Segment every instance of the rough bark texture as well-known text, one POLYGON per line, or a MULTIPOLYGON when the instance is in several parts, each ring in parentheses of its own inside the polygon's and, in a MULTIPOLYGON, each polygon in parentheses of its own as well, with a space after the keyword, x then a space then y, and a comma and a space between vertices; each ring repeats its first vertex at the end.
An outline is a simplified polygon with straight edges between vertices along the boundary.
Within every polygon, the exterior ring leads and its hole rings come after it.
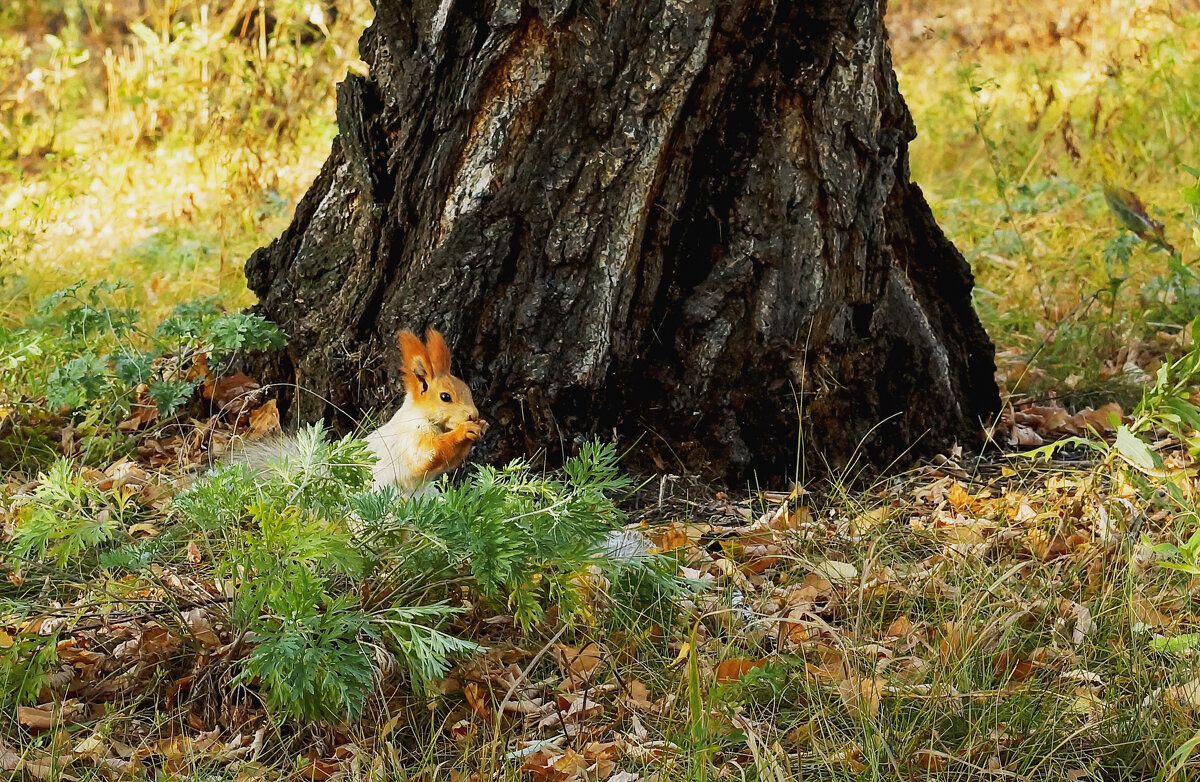
POLYGON ((970 268, 937 227, 918 187, 909 181, 907 142, 916 135, 892 70, 883 23, 883 0, 784 2, 761 0, 376 0, 377 17, 360 42, 370 77, 350 76, 338 89, 339 129, 330 157, 282 237, 249 258, 246 272, 260 311, 290 333, 288 352, 260 370, 271 380, 293 380, 317 393, 295 395, 294 418, 344 424, 366 409, 387 414, 401 399, 395 334, 400 327, 442 329, 492 428, 479 454, 498 459, 544 447, 556 458, 586 435, 637 437, 661 458, 738 474, 791 475, 802 440, 809 467, 838 467, 858 457, 882 466, 907 453, 972 440, 998 405, 991 345, 970 305, 970 268))

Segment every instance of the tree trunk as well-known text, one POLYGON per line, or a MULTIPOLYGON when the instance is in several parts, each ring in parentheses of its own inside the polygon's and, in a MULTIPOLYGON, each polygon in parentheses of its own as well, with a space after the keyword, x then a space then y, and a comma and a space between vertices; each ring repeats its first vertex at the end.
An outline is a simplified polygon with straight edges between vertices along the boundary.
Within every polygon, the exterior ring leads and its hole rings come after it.
POLYGON ((436 327, 448 337, 456 364, 493 427, 476 454, 497 460, 543 448, 555 459, 589 435, 616 436, 665 463, 739 475, 791 476, 802 460, 822 473, 859 460, 882 467, 908 454, 974 440, 998 406, 991 345, 970 305, 973 278, 965 261, 939 230, 908 169, 907 143, 916 134, 896 84, 883 25, 883 0, 780 2, 765 0, 376 0, 376 19, 359 46, 371 75, 347 77, 337 91, 340 136, 284 235, 249 258, 245 271, 261 312, 290 333, 289 348, 259 371, 314 391, 294 395, 293 418, 345 425, 365 409, 387 415, 400 401, 397 329, 436 327))

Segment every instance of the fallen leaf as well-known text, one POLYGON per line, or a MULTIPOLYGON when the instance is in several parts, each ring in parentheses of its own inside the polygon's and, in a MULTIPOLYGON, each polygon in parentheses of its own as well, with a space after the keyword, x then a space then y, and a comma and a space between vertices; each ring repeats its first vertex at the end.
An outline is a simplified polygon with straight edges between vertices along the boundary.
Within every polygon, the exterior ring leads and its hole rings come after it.
POLYGON ((813 567, 813 572, 827 579, 834 584, 845 584, 858 578, 858 569, 852 564, 835 560, 827 559, 813 567))
POLYGON ((476 682, 468 682, 463 685, 462 690, 465 699, 472 710, 476 715, 486 719, 491 717, 491 705, 490 701, 487 697, 485 689, 482 685, 476 682))
POLYGON ((740 658, 725 660, 718 664, 715 675, 715 680, 719 683, 726 683, 738 680, 750 670, 764 666, 768 663, 767 659, 752 660, 740 658))
POLYGON ((191 634, 205 647, 211 649, 218 648, 221 644, 220 639, 214 630, 205 612, 200 607, 195 607, 184 613, 184 619, 191 634))
POLYGON ((872 510, 860 514, 849 522, 849 528, 852 535, 859 536, 864 536, 887 519, 889 509, 885 506, 881 506, 872 510))
POLYGON ((1171 621, 1169 617, 1160 612, 1151 602, 1141 595, 1134 595, 1130 601, 1131 624, 1135 630, 1163 627, 1169 625, 1171 621))
POLYGON ((271 433, 280 431, 280 416, 277 406, 276 400, 272 399, 251 411, 249 419, 249 428, 244 436, 249 440, 258 440, 271 433))
POLYGON ((844 705, 870 717, 875 717, 879 711, 883 689, 886 684, 886 680, 879 678, 864 677, 860 678, 851 677, 841 680, 838 684, 839 695, 844 705))
POLYGON ((590 643, 580 647, 574 647, 564 644, 555 644, 554 649, 555 657, 563 674, 576 685, 589 681, 598 671, 605 658, 604 649, 597 644, 590 643))
POLYGON ((76 718, 83 713, 83 705, 77 701, 69 700, 61 703, 47 703, 34 707, 18 706, 17 711, 17 720, 23 726, 34 731, 44 730, 62 725, 73 724, 76 718))
POLYGON ((641 778, 638 774, 631 772, 621 770, 608 777, 607 782, 638 782, 641 778))
POLYGON ((224 377, 217 381, 212 396, 213 404, 222 412, 231 412, 239 414, 254 407, 254 392, 261 388, 257 382, 243 373, 239 372, 233 375, 224 377))

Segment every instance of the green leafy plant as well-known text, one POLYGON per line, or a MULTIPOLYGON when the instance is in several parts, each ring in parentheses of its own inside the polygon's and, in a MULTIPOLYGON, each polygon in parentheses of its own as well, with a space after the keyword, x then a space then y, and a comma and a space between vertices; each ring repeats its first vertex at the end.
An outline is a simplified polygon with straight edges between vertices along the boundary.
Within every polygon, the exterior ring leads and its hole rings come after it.
POLYGON ((445 624, 464 609, 458 604, 463 586, 499 610, 510 611, 527 630, 545 618, 548 606, 556 606, 562 621, 592 621, 605 614, 666 617, 673 598, 689 588, 674 575, 677 563, 665 557, 600 557, 607 537, 624 520, 612 497, 628 488, 612 446, 589 444, 557 474, 536 474, 527 462, 515 462, 503 468, 480 467, 466 480, 411 499, 391 490, 369 491, 371 457, 363 442, 354 439, 326 440, 319 424, 245 457, 249 463, 221 465, 176 498, 172 509, 179 527, 206 535, 221 577, 238 584, 229 615, 245 642, 253 645, 238 682, 259 681, 271 708, 307 720, 331 720, 361 713, 372 685, 379 649, 396 658, 417 688, 443 675, 454 657, 480 648, 446 630, 445 624))
POLYGON ((402 499, 389 492, 367 494, 355 499, 355 510, 362 524, 362 536, 375 550, 382 569, 388 569, 388 578, 412 593, 422 593, 431 584, 464 577, 493 607, 510 613, 526 629, 543 620, 547 606, 555 605, 564 619, 592 617, 597 598, 610 606, 636 607, 640 611, 660 611, 689 587, 674 577, 675 562, 666 556, 601 557, 610 534, 621 527, 624 517, 611 498, 629 489, 629 480, 618 471, 615 447, 592 442, 564 465, 561 475, 536 474, 529 463, 517 460, 502 468, 478 467, 470 479, 430 496, 402 499))
POLYGON ((50 675, 58 666, 57 634, 37 635, 22 633, 10 638, 0 630, 0 639, 7 642, 0 645, 0 707, 8 712, 12 707, 37 703, 43 688, 49 683, 50 675))
POLYGON ((69 460, 60 459, 44 474, 29 500, 20 506, 9 553, 10 562, 33 561, 47 563, 61 569, 99 552, 117 540, 126 539, 127 518, 137 512, 128 494, 101 491, 81 478, 69 460))
POLYGON ((16 425, 0 429, 0 453, 33 472, 45 461, 46 451, 57 451, 52 442, 38 443, 54 436, 56 413, 68 412, 84 460, 101 465, 131 451, 134 444, 117 425, 136 405, 153 406, 161 418, 172 416, 193 398, 202 379, 221 372, 221 363, 237 351, 274 350, 286 344, 283 333, 261 317, 240 312, 226 312, 212 299, 184 302, 154 328, 143 325, 141 312, 127 303, 128 289, 120 284, 79 282, 51 294, 17 326, 0 325, 0 368, 6 375, 0 402, 10 406, 0 414, 7 417, 17 410, 16 425))
POLYGON ((58 358, 63 362, 46 377, 46 395, 50 405, 75 409, 94 402, 110 400, 131 400, 134 389, 146 383, 148 397, 156 404, 161 415, 170 415, 189 399, 199 379, 187 377, 187 369, 201 354, 214 364, 238 350, 275 350, 286 344, 282 332, 262 317, 239 312, 222 313, 212 299, 182 303, 151 332, 142 332, 138 326, 139 314, 135 309, 116 304, 111 297, 122 288, 110 283, 96 283, 89 287, 79 283, 59 291, 44 300, 30 326, 40 332, 59 335, 58 358))

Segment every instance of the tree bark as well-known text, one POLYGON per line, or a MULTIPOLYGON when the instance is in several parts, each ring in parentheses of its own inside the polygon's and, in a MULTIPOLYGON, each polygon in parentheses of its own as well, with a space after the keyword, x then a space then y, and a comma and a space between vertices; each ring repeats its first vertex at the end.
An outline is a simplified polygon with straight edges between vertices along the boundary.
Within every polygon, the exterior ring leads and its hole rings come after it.
POLYGON ((973 441, 999 406, 991 345, 970 305, 973 277, 966 262, 939 229, 908 170, 907 143, 916 135, 893 72, 883 24, 884 0, 781 2, 765 0, 376 0, 376 18, 359 45, 370 76, 349 76, 338 88, 339 137, 285 234, 250 258, 245 269, 260 311, 290 334, 288 351, 259 368, 267 380, 293 381, 318 393, 294 396, 294 419, 323 418, 341 428, 366 409, 388 415, 401 399, 396 333, 401 327, 441 329, 492 428, 477 453, 496 460, 545 448, 553 458, 571 452, 584 436, 618 437, 670 465, 762 478, 841 469, 852 463, 885 466, 906 455, 973 441))

